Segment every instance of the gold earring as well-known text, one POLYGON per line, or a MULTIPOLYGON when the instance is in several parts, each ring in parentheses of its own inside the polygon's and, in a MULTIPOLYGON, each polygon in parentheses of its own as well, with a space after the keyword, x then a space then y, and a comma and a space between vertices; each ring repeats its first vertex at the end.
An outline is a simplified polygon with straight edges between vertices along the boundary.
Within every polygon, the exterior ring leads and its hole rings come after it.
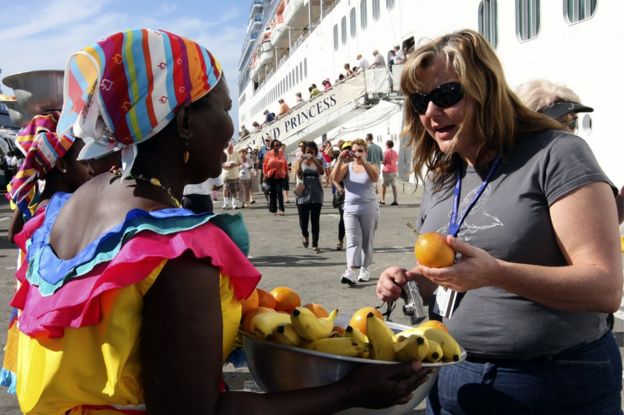
POLYGON ((65 173, 63 174, 67 173, 67 169, 63 168, 62 171, 62 173, 65 173))
POLYGON ((189 160, 190 156, 190 147, 189 138, 188 136, 184 136, 183 138, 185 142, 185 150, 183 154, 183 164, 187 164, 189 160))

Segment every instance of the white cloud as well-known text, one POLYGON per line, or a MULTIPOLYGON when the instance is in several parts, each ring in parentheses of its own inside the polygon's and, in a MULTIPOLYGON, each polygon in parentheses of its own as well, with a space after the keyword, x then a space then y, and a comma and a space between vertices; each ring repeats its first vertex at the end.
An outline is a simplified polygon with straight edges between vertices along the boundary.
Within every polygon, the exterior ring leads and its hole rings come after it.
POLYGON ((209 49, 221 62, 227 77, 235 107, 232 116, 237 124, 238 89, 236 85, 238 77, 238 62, 246 28, 241 22, 241 11, 233 6, 214 16, 207 16, 203 19, 194 15, 181 16, 179 8, 174 4, 162 4, 153 8, 145 7, 141 14, 132 15, 124 11, 124 1, 118 0, 79 1, 71 0, 52 0, 37 8, 30 4, 26 5, 14 4, 9 7, 3 7, 3 15, 15 16, 12 20, 7 19, 0 30, 0 68, 3 76, 13 73, 42 69, 63 69, 70 54, 115 32, 132 28, 145 27, 164 29, 192 39, 209 49))

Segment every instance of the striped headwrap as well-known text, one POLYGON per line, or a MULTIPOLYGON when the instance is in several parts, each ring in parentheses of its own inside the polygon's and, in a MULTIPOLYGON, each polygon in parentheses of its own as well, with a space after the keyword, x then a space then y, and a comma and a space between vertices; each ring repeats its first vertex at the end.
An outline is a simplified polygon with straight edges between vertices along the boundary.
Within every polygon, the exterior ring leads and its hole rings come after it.
POLYGON ((70 58, 65 71, 64 102, 58 128, 59 134, 72 134, 83 139, 86 144, 80 154, 79 159, 97 158, 116 150, 122 149, 122 168, 124 175, 129 173, 136 154, 136 145, 154 136, 170 122, 179 108, 204 96, 219 82, 222 72, 221 65, 207 49, 190 40, 162 30, 138 29, 114 34, 95 44, 73 54, 70 58))
POLYGON ((46 115, 37 115, 23 128, 19 132, 16 138, 16 144, 23 153, 25 158, 16 174, 12 179, 7 197, 15 203, 23 214, 28 218, 32 215, 29 207, 38 194, 37 179, 44 179, 47 173, 53 169, 57 160, 63 157, 74 141, 73 137, 67 136, 59 136, 55 133, 60 113, 56 111, 46 115))

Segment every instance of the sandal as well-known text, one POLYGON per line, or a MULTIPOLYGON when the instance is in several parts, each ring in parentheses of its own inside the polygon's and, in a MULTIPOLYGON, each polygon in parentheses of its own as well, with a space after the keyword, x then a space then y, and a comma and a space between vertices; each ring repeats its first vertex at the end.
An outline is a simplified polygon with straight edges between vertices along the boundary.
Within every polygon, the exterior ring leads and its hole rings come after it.
POLYGON ((337 251, 341 251, 343 248, 343 241, 338 241, 336 248, 337 251))
POLYGON ((302 242, 302 244, 304 248, 308 248, 309 246, 309 239, 305 237, 303 237, 302 242))
POLYGON ((312 249, 314 253, 318 253, 317 254, 321 252, 320 248, 318 247, 313 247, 312 249))

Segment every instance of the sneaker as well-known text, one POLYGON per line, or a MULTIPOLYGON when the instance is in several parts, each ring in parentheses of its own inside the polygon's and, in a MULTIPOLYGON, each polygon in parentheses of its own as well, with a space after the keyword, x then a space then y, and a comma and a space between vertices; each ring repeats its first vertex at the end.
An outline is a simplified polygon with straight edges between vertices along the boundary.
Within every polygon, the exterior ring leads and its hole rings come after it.
POLYGON ((360 270, 357 281, 360 282, 366 282, 370 280, 370 274, 368 270, 364 267, 363 266, 360 270))
POLYGON ((391 206, 398 206, 399 205, 398 202, 394 201, 391 203, 391 206))
POLYGON ((238 208, 238 206, 234 205, 233 204, 232 209, 237 210, 238 208))
POLYGON ((228 210, 228 206, 227 205, 223 205, 222 209, 224 210, 228 210))
POLYGON ((356 278, 355 274, 353 270, 349 268, 342 274, 340 282, 344 284, 348 284, 352 286, 356 284, 356 278))
POLYGON ((313 247, 312 249, 314 253, 318 253, 317 254, 321 252, 320 248, 318 247, 313 247))

